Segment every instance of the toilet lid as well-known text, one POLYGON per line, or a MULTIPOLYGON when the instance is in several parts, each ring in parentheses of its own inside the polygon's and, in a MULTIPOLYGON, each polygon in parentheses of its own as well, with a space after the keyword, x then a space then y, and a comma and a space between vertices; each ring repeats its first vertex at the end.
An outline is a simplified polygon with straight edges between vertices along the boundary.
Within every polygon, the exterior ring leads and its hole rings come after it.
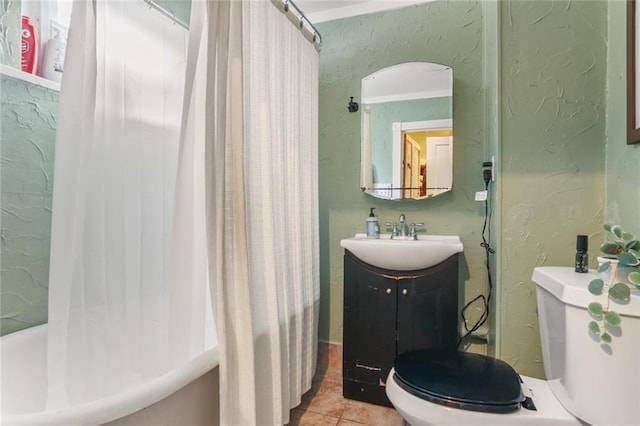
POLYGON ((452 350, 429 349, 403 353, 397 356, 394 362, 395 380, 405 391, 425 400, 461 409, 494 413, 506 413, 518 410, 525 398, 521 388, 519 375, 507 363, 491 357, 452 350))

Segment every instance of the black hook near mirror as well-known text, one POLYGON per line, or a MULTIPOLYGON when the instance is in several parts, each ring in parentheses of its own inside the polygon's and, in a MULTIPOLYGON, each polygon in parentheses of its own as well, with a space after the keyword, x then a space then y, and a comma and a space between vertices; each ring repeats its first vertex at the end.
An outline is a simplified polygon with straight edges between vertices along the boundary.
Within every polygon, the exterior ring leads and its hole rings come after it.
POLYGON ((357 102, 353 101, 354 97, 352 97, 354 96, 350 97, 350 100, 348 104, 348 108, 349 112, 353 113, 358 111, 359 109, 359 105, 357 102))

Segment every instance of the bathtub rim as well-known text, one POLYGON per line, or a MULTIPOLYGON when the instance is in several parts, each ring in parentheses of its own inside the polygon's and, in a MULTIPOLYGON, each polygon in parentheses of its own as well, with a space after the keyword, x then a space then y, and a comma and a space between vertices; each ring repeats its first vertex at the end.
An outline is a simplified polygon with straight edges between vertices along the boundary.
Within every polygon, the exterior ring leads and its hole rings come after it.
MULTIPOLYGON (((200 377, 217 367, 219 363, 219 351, 218 346, 214 346, 191 360, 147 382, 126 391, 100 399, 60 409, 16 414, 5 416, 0 413, 0 418, 2 425, 10 426, 27 425, 31 426, 42 425, 55 425, 64 424, 69 425, 102 424, 128 416, 154 404, 166 398, 200 377)), ((48 324, 46 323, 2 336, 2 339, 18 339, 20 333, 43 333, 46 340, 46 331, 48 324)))

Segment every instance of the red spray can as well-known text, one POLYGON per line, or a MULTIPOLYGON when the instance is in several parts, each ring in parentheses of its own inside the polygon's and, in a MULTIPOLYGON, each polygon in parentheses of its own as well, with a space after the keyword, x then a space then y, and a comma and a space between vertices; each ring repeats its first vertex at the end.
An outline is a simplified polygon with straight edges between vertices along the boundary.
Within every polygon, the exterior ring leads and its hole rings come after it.
POLYGON ((22 16, 22 26, 21 49, 21 67, 22 71, 33 74, 37 74, 38 68, 39 46, 39 40, 36 27, 32 23, 30 18, 26 16, 22 16))

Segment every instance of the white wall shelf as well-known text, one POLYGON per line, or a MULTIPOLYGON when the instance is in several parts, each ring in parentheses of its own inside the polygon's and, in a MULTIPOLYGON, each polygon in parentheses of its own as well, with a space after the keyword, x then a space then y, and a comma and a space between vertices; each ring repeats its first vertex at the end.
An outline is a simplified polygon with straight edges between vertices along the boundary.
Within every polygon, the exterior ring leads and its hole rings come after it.
POLYGON ((58 92, 60 91, 60 83, 45 79, 39 76, 27 73, 15 68, 6 65, 0 64, 0 74, 19 80, 41 87, 58 92))

